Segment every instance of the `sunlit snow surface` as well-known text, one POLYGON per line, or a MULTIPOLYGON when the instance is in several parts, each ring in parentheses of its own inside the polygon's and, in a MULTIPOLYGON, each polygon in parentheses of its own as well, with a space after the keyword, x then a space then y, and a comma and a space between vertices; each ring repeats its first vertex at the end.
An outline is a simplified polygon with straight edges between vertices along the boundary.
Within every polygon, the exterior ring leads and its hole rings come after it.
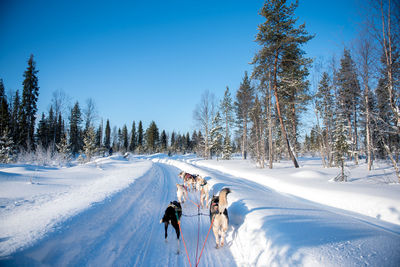
MULTIPOLYGON (((236 159, 229 161, 203 160, 190 156, 168 157, 162 153, 146 157, 132 156, 127 159, 117 156, 97 159, 93 162, 66 168, 25 165, 0 165, 0 266, 190 266, 182 241, 178 244, 173 228, 169 227, 168 242, 164 242, 164 227, 159 222, 169 202, 176 199, 176 183, 182 183, 177 175, 182 170, 204 176, 216 195, 222 187, 231 187, 232 193, 228 195, 230 224, 224 248, 216 249, 214 236, 211 232, 198 266, 400 266, 400 186, 394 178, 393 172, 387 165, 378 163, 373 171, 367 173, 365 165, 349 167, 349 183, 330 182, 339 170, 335 168, 323 169, 318 159, 308 158, 300 159, 301 168, 295 170, 289 162, 276 163, 273 170, 255 168, 253 162, 236 159)), ((198 257, 210 224, 208 215, 197 217, 197 207, 189 201, 183 205, 182 229, 192 266, 198 257)), ((199 200, 198 192, 189 192, 189 198, 195 202, 199 200)), ((200 214, 208 214, 207 209, 202 209, 200 214)))

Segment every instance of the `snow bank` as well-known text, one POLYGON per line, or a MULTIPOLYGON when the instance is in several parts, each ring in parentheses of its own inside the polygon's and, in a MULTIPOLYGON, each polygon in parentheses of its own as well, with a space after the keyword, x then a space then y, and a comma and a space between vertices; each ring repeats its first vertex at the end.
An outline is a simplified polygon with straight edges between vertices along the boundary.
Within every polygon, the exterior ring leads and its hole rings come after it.
POLYGON ((252 162, 244 160, 204 160, 190 156, 188 157, 181 157, 156 159, 159 161, 170 164, 188 172, 199 172, 194 166, 205 167, 255 182, 273 189, 280 192, 289 194, 329 206, 349 211, 358 213, 384 221, 400 225, 400 184, 391 182, 394 174, 387 166, 383 164, 370 172, 367 171, 364 163, 357 166, 351 166, 349 181, 340 183, 330 181, 340 171, 336 168, 325 169, 321 167, 320 161, 313 159, 300 159, 301 168, 297 169, 293 168, 290 163, 286 162, 274 165, 274 169, 257 169, 252 162))

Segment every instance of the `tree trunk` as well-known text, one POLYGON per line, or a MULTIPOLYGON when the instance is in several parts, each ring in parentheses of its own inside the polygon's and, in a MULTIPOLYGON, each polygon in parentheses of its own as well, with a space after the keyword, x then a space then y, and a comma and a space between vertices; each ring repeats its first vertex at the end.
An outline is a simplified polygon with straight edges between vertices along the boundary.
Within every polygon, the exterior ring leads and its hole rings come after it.
POLYGON ((295 167, 295 168, 299 168, 299 166, 296 158, 290 145, 286 130, 284 124, 283 119, 281 115, 279 100, 277 90, 277 70, 278 54, 278 50, 275 54, 274 67, 273 80, 274 78, 274 93, 276 101, 276 105, 279 119, 281 127, 283 138, 286 143, 289 155, 292 160, 295 167))

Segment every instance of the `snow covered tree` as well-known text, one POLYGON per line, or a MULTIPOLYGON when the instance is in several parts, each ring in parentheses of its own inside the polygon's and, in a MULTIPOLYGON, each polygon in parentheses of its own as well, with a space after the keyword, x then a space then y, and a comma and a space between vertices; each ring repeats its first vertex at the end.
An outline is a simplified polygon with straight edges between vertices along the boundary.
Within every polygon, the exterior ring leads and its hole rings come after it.
POLYGON ((221 125, 222 123, 220 115, 220 114, 217 110, 217 112, 213 120, 211 125, 210 136, 211 142, 211 146, 210 150, 212 155, 216 155, 217 159, 217 161, 222 151, 223 146, 222 148, 223 137, 222 133, 223 129, 221 125))
POLYGON ((17 90, 14 97, 12 106, 12 110, 10 122, 10 126, 11 136, 15 145, 19 147, 20 141, 20 134, 21 134, 19 121, 20 119, 21 111, 21 107, 19 91, 17 90))
POLYGON ((34 133, 36 116, 37 108, 37 102, 39 93, 38 78, 37 76, 38 70, 36 70, 36 64, 33 59, 33 55, 31 55, 28 61, 28 67, 24 74, 23 88, 21 108, 20 112, 21 114, 21 120, 19 121, 20 127, 20 137, 19 144, 23 146, 24 148, 29 150, 34 148, 34 133))
POLYGON ((358 141, 359 137, 358 134, 359 120, 359 116, 361 92, 356 70, 355 64, 352 58, 349 50, 344 49, 344 53, 340 63, 340 68, 337 74, 338 90, 337 97, 339 101, 343 103, 343 110, 349 129, 349 138, 351 141, 351 146, 352 156, 356 164, 358 164, 358 156, 359 152, 358 141))
POLYGON ((93 127, 94 126, 89 126, 86 131, 85 134, 83 142, 84 144, 83 146, 84 152, 86 156, 86 161, 89 162, 95 153, 96 151, 96 138, 95 131, 93 127))
POLYGON ((337 112, 335 124, 334 134, 333 139, 334 137, 334 152, 333 150, 336 166, 340 167, 341 171, 338 176, 333 180, 338 181, 347 181, 347 176, 345 173, 345 165, 346 155, 349 151, 349 143, 350 141, 346 138, 349 134, 351 126, 347 126, 347 118, 346 109, 344 106, 345 102, 339 102, 337 105, 337 112))
POLYGON ((231 93, 230 95, 229 87, 226 87, 225 93, 220 105, 220 108, 222 116, 221 115, 223 122, 224 120, 225 127, 224 131, 225 133, 224 137, 223 152, 223 159, 227 159, 227 160, 231 158, 232 151, 231 142, 231 126, 234 122, 234 113, 233 115, 234 110, 232 102, 231 93))
POLYGON ((236 94, 236 100, 234 104, 235 106, 238 127, 241 138, 241 146, 242 158, 245 159, 247 158, 248 134, 248 124, 250 119, 249 114, 253 104, 254 98, 254 89, 251 85, 247 72, 245 72, 243 79, 238 90, 236 94))
POLYGON ((67 135, 65 133, 61 138, 60 142, 56 145, 57 147, 58 152, 60 153, 64 161, 68 161, 69 160, 71 156, 71 152, 70 147, 68 143, 67 135))
POLYGON ((3 163, 10 163, 12 160, 12 156, 14 152, 14 143, 11 137, 10 136, 9 131, 6 127, 3 131, 3 133, 0 138, 0 162, 3 163))

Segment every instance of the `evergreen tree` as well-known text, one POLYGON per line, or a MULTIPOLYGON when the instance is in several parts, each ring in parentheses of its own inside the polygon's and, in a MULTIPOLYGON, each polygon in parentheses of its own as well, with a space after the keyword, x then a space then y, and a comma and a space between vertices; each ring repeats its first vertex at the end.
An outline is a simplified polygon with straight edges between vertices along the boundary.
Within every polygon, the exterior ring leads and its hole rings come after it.
POLYGON ((212 154, 216 155, 218 160, 218 158, 222 151, 222 145, 223 137, 222 133, 223 129, 221 125, 222 123, 221 119, 220 114, 221 113, 217 112, 212 122, 212 127, 210 132, 211 142, 211 150, 212 154))
POLYGON ((254 89, 251 85, 247 72, 245 72, 242 83, 241 83, 236 95, 235 105, 239 129, 241 136, 241 147, 243 160, 247 158, 248 134, 248 124, 250 119, 249 116, 250 110, 253 104, 254 98, 254 89))
POLYGON ((168 144, 167 137, 165 130, 163 130, 161 134, 160 140, 161 142, 161 149, 164 153, 167 149, 168 144))
POLYGON ((49 136, 48 121, 46 118, 44 113, 42 113, 42 117, 40 121, 39 121, 37 133, 37 141, 43 148, 47 149, 49 142, 49 136))
POLYGON ((170 146, 173 152, 176 153, 177 151, 177 147, 175 135, 176 135, 174 131, 173 131, 171 135, 170 146))
POLYGON ((78 101, 77 101, 74 106, 71 110, 70 121, 70 139, 69 139, 71 151, 73 155, 77 154, 82 148, 83 145, 81 124, 82 122, 81 113, 78 101))
POLYGON ((351 142, 352 155, 354 158, 356 164, 358 164, 358 122, 359 118, 360 102, 361 92, 356 70, 355 64, 351 57, 350 51, 346 49, 344 51, 343 57, 341 60, 340 68, 337 74, 337 79, 339 87, 338 94, 338 98, 341 103, 343 103, 343 110, 345 118, 347 122, 346 126, 350 128, 348 139, 349 138, 351 142))
POLYGON ((280 64, 280 69, 279 73, 280 81, 278 85, 278 96, 281 104, 281 112, 288 130, 288 135, 295 154, 299 147, 298 140, 301 115, 306 111, 308 103, 310 99, 309 90, 308 92, 309 83, 307 79, 308 73, 308 67, 312 60, 303 57, 304 52, 295 44, 291 44, 284 50, 280 64))
POLYGON ((12 111, 10 124, 11 136, 15 145, 19 146, 20 138, 20 125, 19 121, 21 112, 20 111, 21 107, 20 100, 19 92, 17 89, 13 102, 13 107, 12 111))
POLYGON ((318 133, 321 137, 321 144, 324 151, 323 160, 328 162, 327 166, 331 166, 333 161, 332 152, 331 154, 333 140, 332 131, 334 128, 334 96, 332 91, 332 87, 330 79, 328 73, 324 72, 322 76, 318 86, 318 90, 315 96, 315 107, 318 112, 318 116, 322 118, 323 123, 322 130, 316 129, 313 133, 318 133))
MULTIPOLYGON (((266 64, 271 64, 272 71, 271 76, 272 89, 274 92, 276 108, 279 121, 281 128, 281 133, 282 141, 286 144, 289 155, 293 162, 295 167, 299 167, 298 163, 289 141, 289 137, 287 133, 284 118, 282 112, 282 103, 280 103, 280 90, 278 77, 279 73, 279 68, 282 64, 285 54, 290 49, 299 51, 300 56, 303 52, 298 48, 312 38, 305 30, 305 24, 302 24, 295 28, 297 20, 294 16, 294 11, 298 5, 298 1, 292 3, 286 7, 286 0, 267 0, 260 13, 267 21, 258 27, 259 31, 257 35, 256 40, 262 47, 253 60, 253 64, 257 66, 263 66, 266 64)), ((298 64, 298 62, 293 62, 293 64, 298 64)))
POLYGON ((157 152, 158 145, 159 141, 159 132, 158 127, 157 127, 155 122, 153 121, 152 121, 149 126, 149 127, 146 131, 146 143, 148 151, 148 152, 152 153, 157 152))
POLYGON ((71 151, 68 142, 67 137, 68 136, 64 133, 61 138, 60 142, 56 145, 59 153, 61 154, 64 160, 64 161, 68 161, 70 159, 71 155, 71 151))
POLYGON ((132 126, 130 138, 129 147, 129 151, 134 152, 137 146, 137 142, 135 121, 133 121, 132 126))
POLYGON ((5 130, 10 128, 10 115, 9 108, 6 95, 5 94, 5 90, 4 86, 3 81, 4 80, 0 79, 0 133, 3 133, 5 130))
POLYGON ((15 152, 14 149, 14 143, 10 135, 9 131, 6 127, 3 131, 3 133, 0 138, 0 162, 3 163, 10 163, 12 160, 13 153, 15 152))
POLYGON ((37 76, 38 70, 36 70, 36 64, 33 59, 33 55, 31 55, 28 61, 28 67, 24 74, 23 88, 21 110, 20 109, 21 115, 20 128, 21 134, 20 136, 21 138, 19 143, 26 149, 30 149, 34 148, 34 137, 35 121, 37 109, 37 103, 39 92, 38 80, 37 76))
POLYGON ((336 165, 341 168, 341 172, 335 179, 335 181, 347 181, 347 176, 344 171, 345 165, 346 154, 348 153, 349 147, 347 139, 348 131, 346 128, 346 111, 343 104, 340 104, 339 106, 334 133, 334 154, 336 165))
POLYGON ((103 120, 101 120, 101 122, 96 132, 96 147, 98 148, 102 148, 102 143, 103 127, 103 120))
POLYGON ((129 146, 128 139, 128 133, 127 126, 124 124, 122 131, 122 145, 124 152, 128 151, 128 144, 129 146))
POLYGON ((110 149, 111 145, 111 132, 110 123, 108 119, 107 119, 105 131, 105 134, 104 145, 106 149, 110 149))
POLYGON ((142 124, 142 121, 139 121, 138 130, 138 143, 139 153, 141 153, 141 151, 143 148, 143 138, 144 132, 142 124))
POLYGON ((231 142, 231 126, 234 121, 233 108, 232 100, 231 95, 229 91, 229 87, 226 87, 223 100, 222 100, 220 108, 222 114, 222 118, 225 123, 225 134, 223 148, 223 159, 227 160, 231 158, 232 151, 231 142))

